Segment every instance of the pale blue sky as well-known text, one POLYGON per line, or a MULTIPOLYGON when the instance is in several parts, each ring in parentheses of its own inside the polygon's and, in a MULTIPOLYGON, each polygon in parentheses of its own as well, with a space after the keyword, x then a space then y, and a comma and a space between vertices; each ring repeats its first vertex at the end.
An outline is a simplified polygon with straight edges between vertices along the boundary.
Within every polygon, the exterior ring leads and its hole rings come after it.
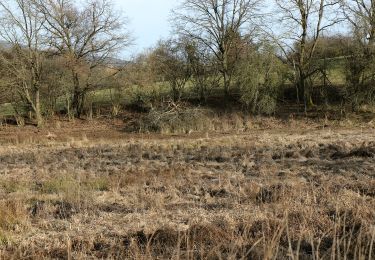
MULTIPOLYGON (((172 29, 169 20, 171 17, 171 10, 177 7, 182 0, 113 0, 115 6, 119 11, 123 11, 125 16, 129 18, 129 22, 128 28, 134 39, 134 45, 128 48, 120 54, 122 56, 128 58, 141 52, 142 51, 155 45, 159 39, 167 38, 171 33, 172 29)), ((268 11, 274 8, 274 6, 270 0, 264 0, 265 6, 268 6, 268 11)), ((340 27, 335 27, 329 29, 337 31, 340 27)))
POLYGON ((165 38, 171 33, 171 27, 168 20, 170 16, 171 9, 178 4, 178 0, 114 0, 116 7, 123 11, 130 21, 129 28, 132 34, 135 39, 134 44, 126 53, 126 56, 137 53, 146 48, 151 47, 161 38, 165 38))

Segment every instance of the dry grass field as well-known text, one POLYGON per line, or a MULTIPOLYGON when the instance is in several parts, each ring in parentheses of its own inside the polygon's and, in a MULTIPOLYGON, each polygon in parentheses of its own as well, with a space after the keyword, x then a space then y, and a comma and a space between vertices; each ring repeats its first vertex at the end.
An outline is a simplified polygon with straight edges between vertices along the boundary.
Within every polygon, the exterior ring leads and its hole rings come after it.
POLYGON ((121 129, 102 127, 60 128, 38 132, 33 129, 1 128, 0 135, 0 259, 7 259, 200 259, 375 259, 375 131, 372 127, 353 128, 325 128, 310 126, 297 130, 300 126, 290 125, 281 129, 255 129, 251 131, 208 134, 174 135, 158 135, 124 134, 121 129))

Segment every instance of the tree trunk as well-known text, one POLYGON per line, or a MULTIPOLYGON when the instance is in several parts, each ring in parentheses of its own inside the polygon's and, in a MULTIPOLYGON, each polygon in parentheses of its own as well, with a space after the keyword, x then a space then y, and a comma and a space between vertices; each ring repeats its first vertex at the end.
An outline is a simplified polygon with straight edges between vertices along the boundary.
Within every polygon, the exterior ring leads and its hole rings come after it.
POLYGON ((179 100, 179 93, 177 83, 173 82, 175 83, 172 83, 172 92, 173 100, 174 102, 178 102, 179 100))
POLYGON ((71 98, 68 96, 66 97, 67 113, 69 121, 73 120, 74 116, 72 115, 71 106, 71 98))
POLYGON ((43 123, 42 111, 41 111, 40 90, 40 72, 38 64, 38 59, 35 59, 31 52, 30 53, 30 60, 35 60, 35 63, 32 63, 31 72, 32 76, 31 85, 31 92, 32 90, 31 97, 29 91, 27 94, 30 103, 32 108, 33 108, 35 114, 35 118, 37 123, 37 127, 42 127, 43 123))
POLYGON ((228 66, 228 53, 225 47, 222 47, 222 61, 222 74, 224 82, 224 91, 225 99, 227 100, 229 99, 230 91, 230 78, 228 66))
POLYGON ((302 69, 299 70, 299 75, 297 87, 297 100, 305 100, 306 86, 306 77, 302 69))
MULTIPOLYGON (((37 122, 37 126, 40 127, 43 125, 43 119, 41 110, 40 97, 40 93, 39 86, 34 83, 34 87, 32 93, 30 93, 29 89, 26 87, 23 88, 24 94, 23 92, 23 97, 24 97, 31 110, 31 111, 35 116, 35 118, 37 122)), ((25 85, 26 85, 26 83, 22 83, 25 85)))
POLYGON ((37 127, 42 127, 44 122, 43 123, 43 118, 41 110, 40 93, 39 89, 38 88, 35 92, 35 112, 37 124, 37 127))
POLYGON ((72 105, 73 113, 79 118, 81 117, 83 110, 84 96, 84 92, 80 87, 79 77, 78 75, 74 70, 73 73, 73 90, 72 105))
POLYGON ((230 96, 230 78, 227 72, 225 71, 223 72, 224 88, 224 94, 226 99, 228 100, 230 96))
POLYGON ((310 101, 311 102, 312 102, 312 98, 310 94, 311 94, 306 83, 306 82, 308 78, 302 68, 300 68, 299 71, 299 76, 297 86, 297 100, 303 100, 304 108, 304 112, 307 113, 307 109, 310 101))
POLYGON ((205 104, 207 100, 206 101, 205 85, 204 85, 205 83, 201 81, 198 81, 199 83, 198 82, 199 86, 199 99, 200 103, 204 103, 205 104))

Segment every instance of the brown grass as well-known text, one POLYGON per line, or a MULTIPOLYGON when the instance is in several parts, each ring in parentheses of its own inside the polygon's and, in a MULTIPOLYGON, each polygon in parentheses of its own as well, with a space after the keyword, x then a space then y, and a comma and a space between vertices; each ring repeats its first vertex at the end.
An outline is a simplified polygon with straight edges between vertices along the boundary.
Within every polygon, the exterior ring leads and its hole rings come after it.
POLYGON ((282 131, 268 130, 255 130, 251 132, 196 136, 192 139, 185 136, 150 136, 134 135, 121 139, 96 139, 89 136, 75 137, 62 142, 48 140, 29 143, 5 144, 0 149, 0 258, 45 259, 49 258, 66 259, 106 258, 119 259, 373 259, 375 255, 375 153, 374 132, 370 130, 317 129, 305 128, 300 132, 290 126, 282 131))

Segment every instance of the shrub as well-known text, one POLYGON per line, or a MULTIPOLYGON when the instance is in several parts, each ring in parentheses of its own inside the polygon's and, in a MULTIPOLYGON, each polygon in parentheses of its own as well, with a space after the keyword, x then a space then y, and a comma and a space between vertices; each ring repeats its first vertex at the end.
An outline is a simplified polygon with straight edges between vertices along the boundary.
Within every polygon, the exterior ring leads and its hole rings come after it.
POLYGON ((173 133, 188 133, 192 131, 198 131, 205 130, 210 128, 209 111, 204 109, 198 108, 192 108, 188 107, 181 103, 175 103, 171 102, 166 105, 156 108, 152 108, 149 113, 145 116, 135 125, 133 125, 133 131, 146 132, 173 133))
POLYGON ((129 108, 135 111, 142 112, 146 112, 150 110, 151 108, 151 100, 150 95, 141 89, 135 89, 137 90, 131 92, 130 98, 130 102, 128 106, 128 108, 129 108))
POLYGON ((353 111, 357 111, 360 107, 367 104, 372 105, 375 103, 375 90, 374 86, 375 82, 375 67, 374 63, 375 57, 375 51, 370 45, 364 48, 361 46, 356 46, 356 48, 353 48, 350 57, 346 61, 346 82, 347 86, 345 90, 345 94, 346 102, 352 106, 353 111))
POLYGON ((237 77, 238 83, 237 83, 240 88, 240 100, 245 109, 253 113, 270 115, 276 110, 277 100, 279 93, 280 86, 282 85, 285 78, 286 72, 285 66, 274 56, 273 52, 266 49, 262 51, 258 51, 250 50, 246 58, 239 67, 237 77))

